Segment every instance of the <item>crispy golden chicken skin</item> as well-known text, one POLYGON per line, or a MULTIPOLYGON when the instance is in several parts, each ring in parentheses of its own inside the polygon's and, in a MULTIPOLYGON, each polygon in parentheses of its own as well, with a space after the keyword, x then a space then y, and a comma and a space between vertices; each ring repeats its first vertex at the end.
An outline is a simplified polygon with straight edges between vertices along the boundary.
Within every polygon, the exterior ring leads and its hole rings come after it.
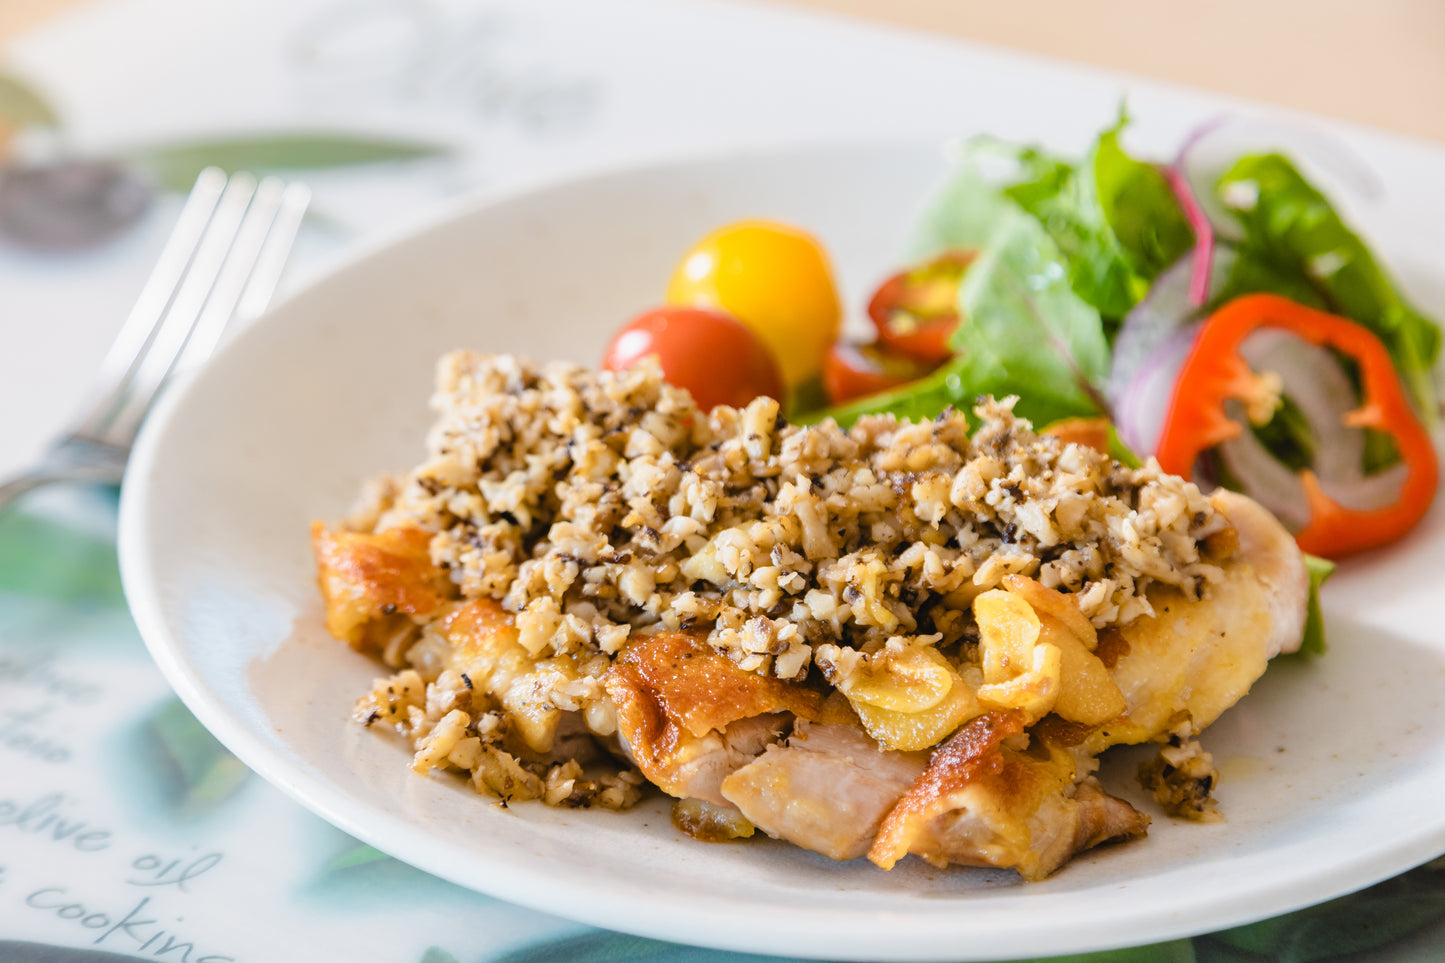
POLYGON ((935 865, 957 864, 1014 868, 1028 881, 1044 878, 1079 852, 1109 840, 1144 835, 1150 819, 1125 802, 1105 794, 1092 776, 1078 781, 1073 755, 1040 739, 1025 752, 1005 746, 1005 740, 1024 732, 1024 716, 1016 711, 987 713, 966 725, 935 752, 928 767, 887 816, 867 857, 887 870, 906 854, 917 854, 935 865))
POLYGON ((814 720, 822 712, 823 694, 805 686, 745 671, 690 633, 665 633, 641 638, 628 646, 603 677, 603 684, 617 708, 618 731, 627 753, 651 782, 671 795, 729 805, 719 787, 726 776, 752 759, 785 732, 794 717, 814 720))
POLYGON ((376 534, 327 529, 320 521, 312 523, 311 538, 321 592, 326 610, 326 630, 361 651, 378 650, 387 636, 410 617, 425 617, 437 611, 447 599, 450 583, 443 571, 432 564, 429 553, 430 533, 417 528, 394 528, 376 534))

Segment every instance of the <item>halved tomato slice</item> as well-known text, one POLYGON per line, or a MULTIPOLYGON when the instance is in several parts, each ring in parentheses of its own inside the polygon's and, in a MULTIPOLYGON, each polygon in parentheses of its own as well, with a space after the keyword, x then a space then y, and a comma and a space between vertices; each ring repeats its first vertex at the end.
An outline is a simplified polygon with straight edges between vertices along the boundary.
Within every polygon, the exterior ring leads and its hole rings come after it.
POLYGON ((959 286, 966 270, 976 257, 975 250, 948 250, 932 260, 893 275, 877 289, 868 306, 868 313, 877 330, 879 343, 896 354, 926 363, 936 364, 948 359, 952 353, 948 343, 960 321, 957 304, 959 286))
POLYGON ((836 405, 896 387, 922 377, 932 371, 935 366, 890 353, 877 343, 863 344, 839 341, 831 345, 825 358, 823 373, 824 389, 831 404, 836 405))

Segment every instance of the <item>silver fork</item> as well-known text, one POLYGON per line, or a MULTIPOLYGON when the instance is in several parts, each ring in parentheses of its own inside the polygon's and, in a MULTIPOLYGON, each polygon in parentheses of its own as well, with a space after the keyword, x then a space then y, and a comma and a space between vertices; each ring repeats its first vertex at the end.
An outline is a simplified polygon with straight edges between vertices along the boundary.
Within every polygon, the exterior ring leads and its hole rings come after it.
POLYGON ((139 428, 159 393, 174 373, 201 363, 212 353, 231 318, 252 318, 263 310, 275 288, 311 194, 305 186, 270 177, 260 181, 247 172, 228 175, 215 167, 201 172, 154 269, 102 363, 84 416, 55 442, 38 463, 0 485, 0 510, 30 490, 57 482, 119 484, 139 428))

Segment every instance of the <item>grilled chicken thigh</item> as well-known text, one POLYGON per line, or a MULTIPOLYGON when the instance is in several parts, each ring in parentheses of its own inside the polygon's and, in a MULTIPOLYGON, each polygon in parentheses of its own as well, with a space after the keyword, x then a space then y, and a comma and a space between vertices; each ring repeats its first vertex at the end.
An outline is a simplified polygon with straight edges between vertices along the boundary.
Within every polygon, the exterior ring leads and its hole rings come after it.
POLYGON ((1223 576, 1197 601, 1168 586, 1156 586, 1148 596, 1156 612, 1119 629, 1106 648, 1110 675, 1124 697, 1124 713, 1091 727, 1056 720, 1025 735, 1025 719, 1018 711, 983 713, 928 756, 884 749, 854 721, 831 724, 798 721, 791 736, 738 767, 730 756, 719 793, 764 832, 840 860, 866 855, 886 869, 911 852, 935 863, 1014 868, 1026 879, 1042 879, 1078 853, 1106 841, 1144 835, 1150 819, 1124 801, 1107 794, 1089 771, 1089 758, 1114 744, 1162 741, 1181 729, 1198 733, 1247 692, 1272 656, 1299 644, 1308 598, 1308 582, 1300 555, 1286 529, 1247 497, 1219 492, 1214 503, 1233 523, 1238 544, 1221 564, 1223 576))
MULTIPOLYGON (((636 636, 603 673, 598 700, 567 712, 536 693, 581 674, 569 655, 539 659, 522 646, 512 614, 490 599, 451 602, 414 529, 371 535, 316 532, 316 550, 334 632, 359 647, 381 653, 396 633, 415 632, 410 617, 434 612, 429 645, 443 645, 445 668, 465 684, 453 700, 469 711, 488 698, 510 713, 508 748, 519 758, 541 764, 588 759, 591 736, 609 739, 615 709, 617 743, 651 783, 690 805, 688 821, 723 839, 751 834, 752 827, 840 861, 865 856, 885 869, 912 853, 933 863, 1013 868, 1029 881, 1047 876, 1076 854, 1101 843, 1145 834, 1149 818, 1106 792, 1092 775, 1092 758, 1112 745, 1167 741, 1199 733, 1247 692, 1274 655, 1298 648, 1306 616, 1310 583, 1299 551, 1285 527, 1250 499, 1221 490, 1210 501, 1231 522, 1210 547, 1219 573, 1197 600, 1159 581, 1146 590, 1152 612, 1097 637, 1072 596, 1012 575, 1003 584, 1039 618, 1038 646, 1058 649, 1053 689, 1043 686, 1032 696, 1051 700, 1035 714, 997 707, 972 675, 963 726, 931 751, 896 751, 879 742, 839 691, 827 699, 820 689, 743 669, 696 632, 636 636)), ((942 662, 952 686, 964 686, 963 676, 942 662)))

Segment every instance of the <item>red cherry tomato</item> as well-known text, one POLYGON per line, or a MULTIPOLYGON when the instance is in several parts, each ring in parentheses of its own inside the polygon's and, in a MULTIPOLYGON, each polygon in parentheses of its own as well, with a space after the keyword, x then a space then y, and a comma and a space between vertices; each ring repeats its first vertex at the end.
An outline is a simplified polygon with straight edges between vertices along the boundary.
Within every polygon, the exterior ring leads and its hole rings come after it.
POLYGON ((830 346, 824 362, 823 379, 824 388, 831 404, 836 405, 896 387, 922 377, 930 372, 935 366, 892 354, 876 343, 863 345, 839 341, 830 346))
POLYGON ((975 252, 967 250, 950 250, 930 261, 893 275, 877 289, 868 306, 868 312, 877 330, 879 343, 896 354, 926 363, 939 364, 951 356, 950 339, 959 322, 957 305, 958 289, 965 271, 975 258, 975 252))
POLYGON ((622 327, 608 344, 601 367, 607 370, 622 370, 649 356, 657 356, 667 382, 689 391, 700 408, 707 412, 720 403, 740 408, 763 394, 782 401, 785 392, 779 366, 768 348, 752 331, 728 314, 716 310, 682 307, 665 307, 645 312, 622 327))

